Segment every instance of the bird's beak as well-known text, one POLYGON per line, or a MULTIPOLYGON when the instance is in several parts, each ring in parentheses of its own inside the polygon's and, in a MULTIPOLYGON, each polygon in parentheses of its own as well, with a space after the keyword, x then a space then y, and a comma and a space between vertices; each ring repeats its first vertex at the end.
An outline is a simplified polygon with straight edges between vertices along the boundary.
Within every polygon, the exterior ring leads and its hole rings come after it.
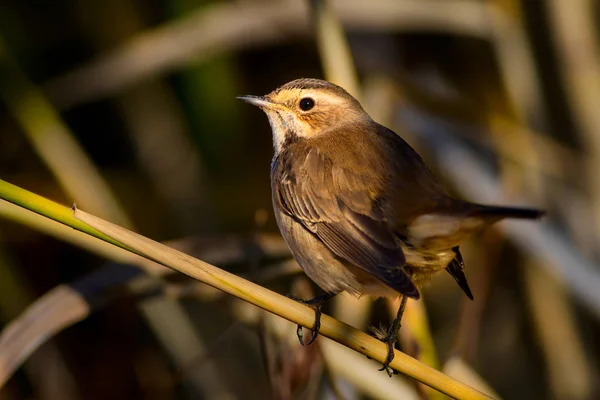
POLYGON ((256 106, 260 108, 265 108, 267 109, 274 108, 278 105, 277 104, 270 101, 267 97, 263 96, 244 95, 246 96, 238 96, 237 99, 239 99, 256 106))

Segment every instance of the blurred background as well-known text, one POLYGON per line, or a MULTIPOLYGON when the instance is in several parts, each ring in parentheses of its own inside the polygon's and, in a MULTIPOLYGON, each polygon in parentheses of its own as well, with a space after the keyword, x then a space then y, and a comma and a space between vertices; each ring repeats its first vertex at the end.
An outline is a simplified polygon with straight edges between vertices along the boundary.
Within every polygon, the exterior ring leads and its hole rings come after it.
MULTIPOLYGON (((76 203, 80 208, 283 293, 309 297, 320 292, 298 270, 280 237, 272 217, 269 171, 272 154, 271 133, 265 115, 235 98, 241 94, 264 95, 289 80, 301 77, 326 78, 347 88, 376 120, 395 130, 419 151, 450 192, 463 198, 490 203, 537 206, 549 212, 543 222, 503 222, 461 246, 474 299, 471 303, 447 273, 436 278, 419 302, 410 301, 401 332, 400 348, 420 360, 502 399, 599 399, 598 383, 600 319, 600 111, 599 4, 591 0, 371 0, 304 1, 300 0, 77 0, 32 1, 3 0, 0 10, 0 178, 65 205, 76 203)), ((445 397, 399 375, 390 380, 373 361, 322 338, 308 348, 299 346, 293 325, 187 278, 145 263, 0 200, 0 399, 437 399, 445 397)), ((325 311, 362 330, 390 321, 396 304, 338 296, 325 311)))

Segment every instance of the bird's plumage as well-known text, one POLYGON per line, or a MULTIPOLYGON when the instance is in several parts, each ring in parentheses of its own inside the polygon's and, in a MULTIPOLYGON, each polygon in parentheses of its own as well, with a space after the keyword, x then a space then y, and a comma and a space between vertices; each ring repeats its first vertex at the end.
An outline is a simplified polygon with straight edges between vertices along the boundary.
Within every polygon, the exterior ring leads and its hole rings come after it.
POLYGON ((419 299, 419 287, 444 268, 453 276, 466 294, 472 298, 463 270, 464 264, 457 246, 465 236, 505 217, 532 218, 541 214, 536 210, 477 205, 452 198, 445 191, 417 153, 402 139, 391 130, 373 121, 354 98, 338 86, 320 80, 302 79, 284 85, 263 98, 243 98, 262 108, 267 113, 274 132, 276 153, 271 168, 273 204, 280 229, 294 256, 309 277, 325 290, 334 293, 344 290, 357 295, 394 296, 400 294, 419 299), (300 100, 309 98, 315 109, 304 110, 299 107, 300 100))
POLYGON ((397 266, 404 265, 405 259, 398 241, 389 225, 377 200, 372 198, 369 187, 372 183, 370 174, 361 174, 346 167, 341 163, 336 163, 335 155, 312 145, 309 140, 303 139, 290 145, 278 154, 272 165, 273 198, 276 209, 286 214, 317 238, 338 258, 377 278, 394 290, 412 297, 419 297, 418 291, 404 271, 397 266))

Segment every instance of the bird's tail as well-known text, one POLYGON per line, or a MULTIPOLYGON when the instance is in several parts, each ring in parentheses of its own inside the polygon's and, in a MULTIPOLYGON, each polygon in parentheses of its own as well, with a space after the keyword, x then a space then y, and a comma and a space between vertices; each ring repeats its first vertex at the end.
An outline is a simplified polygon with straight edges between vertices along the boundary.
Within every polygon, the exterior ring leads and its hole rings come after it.
POLYGON ((493 206, 474 204, 472 209, 469 213, 469 216, 478 217, 488 220, 495 221, 506 218, 531 219, 538 219, 545 215, 545 211, 532 208, 511 207, 497 206, 493 206))

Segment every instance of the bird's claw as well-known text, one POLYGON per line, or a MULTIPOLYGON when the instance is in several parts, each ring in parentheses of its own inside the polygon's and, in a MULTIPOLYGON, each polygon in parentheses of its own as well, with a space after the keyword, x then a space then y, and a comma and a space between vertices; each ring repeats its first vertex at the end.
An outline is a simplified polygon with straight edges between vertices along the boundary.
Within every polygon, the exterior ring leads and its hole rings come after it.
POLYGON ((391 326, 386 336, 382 340, 387 346, 388 353, 385 361, 379 371, 384 371, 384 369, 390 378, 394 374, 398 374, 398 372, 392 369, 389 365, 395 357, 394 353, 397 334, 391 326))
POLYGON ((300 343, 303 346, 312 344, 316 339, 318 335, 320 328, 320 323, 322 312, 322 301, 316 302, 315 299, 307 300, 302 299, 288 293, 287 297, 294 300, 306 305, 314 309, 315 311, 315 319, 313 327, 311 330, 312 333, 311 338, 305 345, 303 335, 303 326, 298 323, 296 332, 300 343))
MULTIPOLYGON (((320 320, 322 312, 321 311, 322 305, 317 305, 315 306, 311 306, 315 311, 315 319, 313 327, 311 330, 311 338, 306 345, 311 345, 316 339, 319 333, 320 327, 320 320)), ((302 325, 297 325, 297 334, 300 344, 304 346, 305 344, 303 338, 303 329, 302 325)))
POLYGON ((395 341, 395 337, 391 336, 387 336, 384 342, 387 346, 388 350, 388 353, 385 361, 379 371, 384 371, 384 369, 390 378, 393 374, 397 374, 397 371, 393 370, 389 365, 395 357, 394 350, 395 341))

